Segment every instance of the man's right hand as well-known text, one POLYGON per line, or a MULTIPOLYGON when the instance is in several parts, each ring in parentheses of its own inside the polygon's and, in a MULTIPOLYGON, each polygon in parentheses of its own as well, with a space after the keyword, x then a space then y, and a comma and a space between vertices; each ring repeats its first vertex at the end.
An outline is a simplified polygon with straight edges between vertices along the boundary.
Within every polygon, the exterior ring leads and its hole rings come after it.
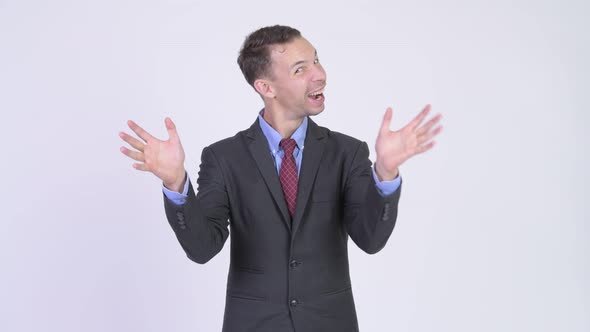
POLYGON ((137 151, 123 147, 119 148, 122 153, 140 163, 134 163, 133 166, 137 170, 150 172, 162 180, 165 187, 172 191, 181 192, 185 182, 185 173, 184 165, 185 155, 175 125, 170 118, 165 118, 165 124, 169 135, 169 139, 165 141, 160 140, 154 137, 134 122, 129 119, 128 124, 129 128, 143 141, 141 141, 123 132, 118 133, 120 137, 137 151))

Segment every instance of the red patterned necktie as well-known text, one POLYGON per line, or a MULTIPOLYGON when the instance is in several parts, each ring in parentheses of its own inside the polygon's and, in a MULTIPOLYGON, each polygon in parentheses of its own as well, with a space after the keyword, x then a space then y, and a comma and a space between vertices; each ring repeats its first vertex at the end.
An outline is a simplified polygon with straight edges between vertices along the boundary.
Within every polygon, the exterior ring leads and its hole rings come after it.
POLYGON ((282 139, 279 145, 284 150, 284 157, 283 157, 280 169, 280 180, 284 196, 292 219, 295 211, 297 192, 297 183, 298 179, 297 168, 293 154, 294 149, 296 145, 296 140, 289 138, 287 139, 282 139))

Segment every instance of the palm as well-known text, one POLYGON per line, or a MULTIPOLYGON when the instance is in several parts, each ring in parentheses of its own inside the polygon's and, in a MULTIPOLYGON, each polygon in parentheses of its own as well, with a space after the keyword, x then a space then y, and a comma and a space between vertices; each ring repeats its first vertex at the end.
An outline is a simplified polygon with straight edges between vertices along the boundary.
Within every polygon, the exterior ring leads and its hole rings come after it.
POLYGON ((381 160, 387 164, 392 163, 401 164, 411 156, 417 153, 418 142, 417 137, 404 128, 404 129, 397 131, 391 131, 378 136, 378 139, 376 145, 376 151, 378 155, 383 156, 381 160))
POLYGON ((135 151, 122 147, 121 152, 133 159, 141 163, 134 163, 133 167, 139 170, 151 172, 159 178, 166 184, 171 184, 179 182, 181 176, 184 177, 184 166, 185 154, 174 124, 168 117, 165 122, 170 138, 164 141, 154 137, 132 121, 128 122, 129 127, 140 137, 142 141, 135 138, 124 133, 120 133, 121 138, 138 151, 135 151))
POLYGON ((377 155, 376 168, 378 174, 385 179, 390 179, 397 175, 397 168, 407 160, 416 155, 424 152, 430 149, 434 145, 434 141, 429 141, 442 130, 441 125, 433 129, 431 128, 440 121, 441 115, 437 115, 420 127, 430 110, 430 105, 427 105, 412 121, 398 131, 393 131, 389 130, 392 116, 392 111, 389 107, 385 114, 375 147, 377 155))
POLYGON ((145 159, 145 165, 148 171, 149 171, 165 182, 173 182, 178 166, 183 164, 185 158, 184 151, 180 142, 171 138, 165 141, 160 140, 156 138, 148 139, 144 149, 145 159))

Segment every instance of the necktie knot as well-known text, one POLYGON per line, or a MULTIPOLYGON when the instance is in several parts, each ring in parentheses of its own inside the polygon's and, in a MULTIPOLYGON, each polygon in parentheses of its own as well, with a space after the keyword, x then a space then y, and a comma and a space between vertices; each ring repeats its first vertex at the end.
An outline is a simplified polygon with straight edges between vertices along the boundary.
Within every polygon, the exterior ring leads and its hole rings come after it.
POLYGON ((287 139, 282 139, 279 144, 280 147, 285 151, 285 155, 291 155, 293 152, 296 145, 296 141, 294 139, 290 138, 285 138, 287 139))

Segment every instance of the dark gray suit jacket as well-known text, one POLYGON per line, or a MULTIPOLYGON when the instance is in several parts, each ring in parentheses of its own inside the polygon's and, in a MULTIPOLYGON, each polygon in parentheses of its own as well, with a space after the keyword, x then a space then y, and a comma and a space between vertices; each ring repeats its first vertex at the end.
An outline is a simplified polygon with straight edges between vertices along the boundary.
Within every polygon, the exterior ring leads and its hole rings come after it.
POLYGON ((364 251, 373 255, 384 247, 395 225, 401 187, 393 194, 383 198, 378 192, 373 179, 367 144, 351 137, 320 127, 309 119, 299 180, 296 210, 292 223, 267 141, 259 126, 258 120, 248 129, 203 149, 199 174, 197 196, 191 184, 186 204, 178 207, 164 196, 166 216, 182 247, 190 259, 201 264, 206 263, 221 250, 231 230, 231 256, 227 284, 227 293, 223 328, 224 332, 293 332, 338 332, 359 331, 350 281, 347 244, 349 236, 364 251))

